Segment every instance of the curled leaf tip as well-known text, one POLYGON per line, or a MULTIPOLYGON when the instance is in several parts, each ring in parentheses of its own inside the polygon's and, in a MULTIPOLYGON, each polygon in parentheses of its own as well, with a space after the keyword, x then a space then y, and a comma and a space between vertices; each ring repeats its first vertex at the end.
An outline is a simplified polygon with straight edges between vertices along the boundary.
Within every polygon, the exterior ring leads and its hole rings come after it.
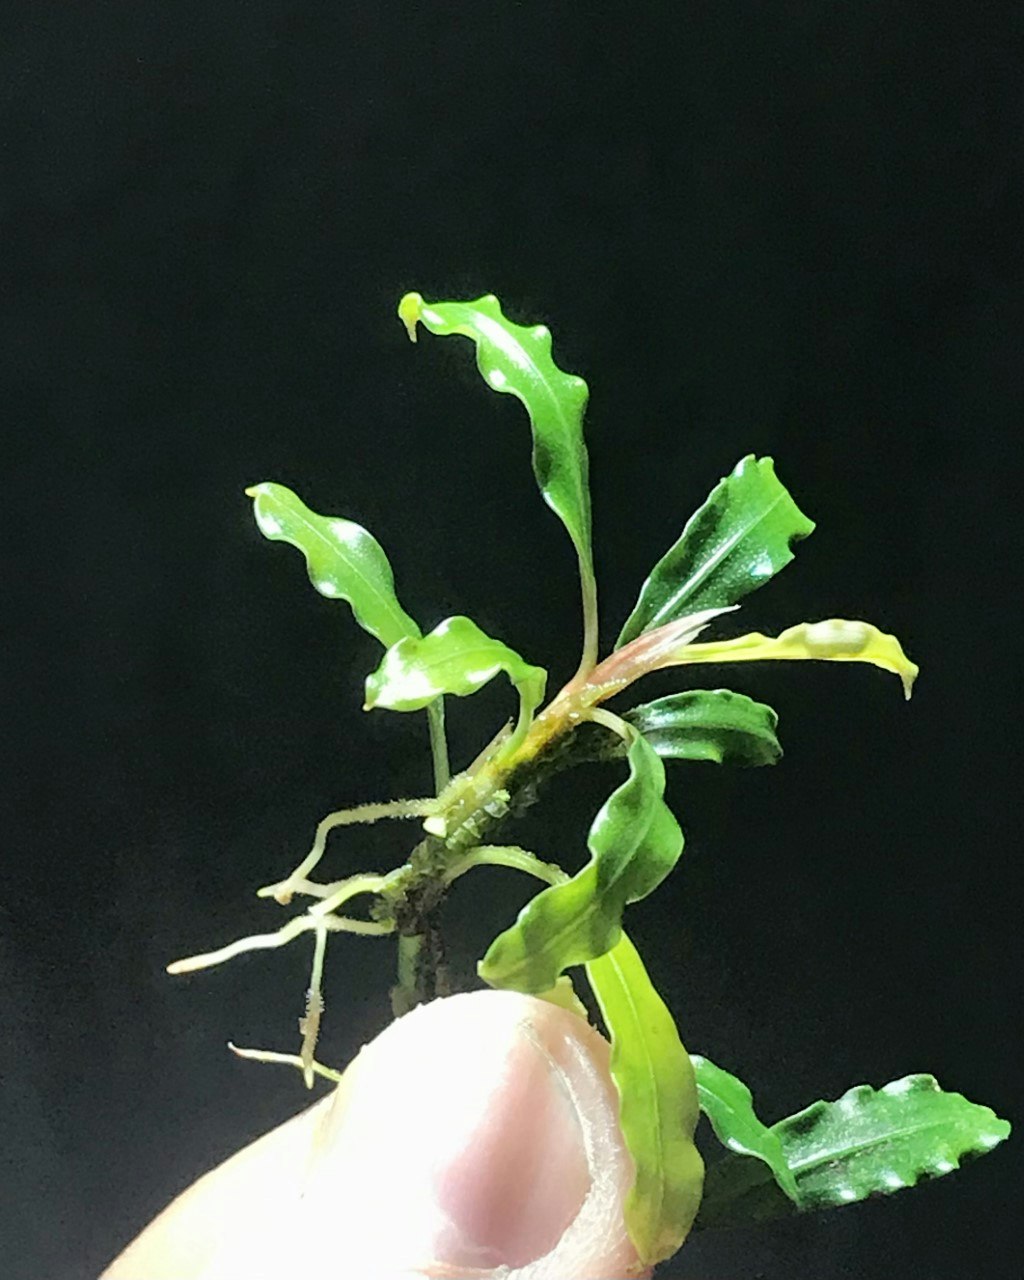
POLYGON ((259 495, 260 489, 261 486, 249 486, 244 491, 245 496, 254 499, 259 495))
POLYGON ((410 340, 415 343, 417 339, 417 331, 416 326, 421 316, 424 301, 422 295, 417 292, 409 292, 404 295, 399 304, 398 315, 405 327, 410 340))

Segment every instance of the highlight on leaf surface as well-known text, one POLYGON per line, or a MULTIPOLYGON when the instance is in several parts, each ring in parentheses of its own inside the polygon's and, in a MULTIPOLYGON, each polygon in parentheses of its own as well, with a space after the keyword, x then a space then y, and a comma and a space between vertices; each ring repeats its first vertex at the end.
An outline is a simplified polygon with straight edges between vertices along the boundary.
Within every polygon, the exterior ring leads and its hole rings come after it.
POLYGON ((393 572, 381 545, 362 526, 339 517, 321 516, 311 511, 293 491, 280 484, 265 482, 244 491, 254 500, 254 514, 260 532, 269 540, 287 542, 303 552, 310 580, 320 595, 349 601, 357 622, 387 648, 405 637, 421 635, 420 627, 401 607, 395 593, 393 572))
POLYGON ((754 1110, 751 1092, 743 1082, 701 1056, 690 1055, 695 1074, 700 1108, 707 1116, 718 1139, 730 1150, 740 1155, 756 1157, 767 1165, 780 1188, 794 1203, 798 1198, 796 1179, 787 1162, 781 1139, 759 1120, 754 1110))
POLYGON ((586 972, 611 1040, 610 1070, 620 1096, 620 1124, 637 1173, 624 1205, 627 1229, 643 1264, 650 1266, 675 1254, 690 1231, 701 1200, 704 1166, 693 1140, 699 1113, 694 1071, 672 1017, 652 983, 633 944, 624 932, 613 949, 586 964, 586 972))
POLYGON ((585 380, 558 368, 551 355, 551 332, 545 325, 521 326, 504 317, 499 301, 492 293, 470 301, 426 302, 419 293, 411 292, 402 297, 398 311, 410 337, 415 342, 417 322, 436 335, 465 335, 476 344, 478 369, 492 389, 517 396, 527 409, 533 433, 533 471, 545 501, 563 522, 577 551, 583 592, 585 628, 584 663, 590 666, 596 657, 596 586, 593 567, 588 458, 583 432, 583 419, 589 393, 585 380))
POLYGON ((919 667, 908 658, 895 636, 883 632, 867 622, 834 619, 813 623, 802 623, 787 629, 775 638, 753 633, 728 640, 689 644, 667 654, 657 665, 663 667, 701 663, 772 660, 820 660, 865 662, 900 676, 905 696, 909 700, 919 667))
MULTIPOLYGON (((781 1143, 784 1159, 796 1178, 799 1208, 803 1211, 838 1206, 915 1185, 921 1178, 940 1176, 958 1169, 962 1159, 989 1151, 1008 1137, 1012 1127, 989 1108, 969 1101, 960 1094, 942 1091, 933 1075, 916 1074, 875 1089, 867 1085, 855 1086, 835 1102, 820 1101, 770 1127, 781 1143)), ((794 1206, 779 1193, 767 1166, 730 1154, 709 1168, 698 1227, 745 1225, 791 1212, 794 1206)))
POLYGON ((624 907, 651 894, 675 865, 683 849, 683 835, 676 820, 664 801, 665 769, 655 751, 634 728, 624 726, 628 742, 629 777, 612 794, 595 817, 587 840, 591 859, 577 874, 538 893, 520 912, 516 922, 496 938, 478 966, 479 975, 491 985, 536 994, 551 989, 564 969, 600 956, 618 943, 624 907))
POLYGON ((809 535, 816 526, 799 509, 775 474, 773 459, 747 456, 721 481, 685 526, 680 538, 656 564, 644 584, 639 597, 616 642, 616 650, 644 632, 670 622, 682 615, 734 604, 774 576, 794 558, 790 546, 809 535))
POLYGON ((698 689, 671 695, 638 706, 623 714, 623 718, 640 732, 661 758, 699 760, 757 766, 775 763, 783 753, 775 733, 778 717, 773 709, 744 695, 725 689, 710 690, 698 689))

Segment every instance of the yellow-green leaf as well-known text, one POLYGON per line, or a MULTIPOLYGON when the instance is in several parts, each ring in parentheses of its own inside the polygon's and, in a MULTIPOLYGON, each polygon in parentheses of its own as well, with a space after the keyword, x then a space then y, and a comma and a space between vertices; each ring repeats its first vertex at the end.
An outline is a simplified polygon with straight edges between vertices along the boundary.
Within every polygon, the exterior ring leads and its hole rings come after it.
POLYGON ((620 1124, 635 1167, 635 1178, 625 1203, 626 1225, 641 1261, 649 1267, 675 1254, 686 1238, 699 1209, 703 1182, 703 1162, 693 1142, 699 1111, 694 1071, 672 1017, 652 983, 634 946, 623 932, 613 950, 586 964, 586 972, 611 1039, 611 1071, 620 1098, 620 1124))
POLYGON ((920 668, 908 658, 895 636, 883 632, 867 622, 834 619, 814 623, 804 623, 788 628, 775 638, 753 632, 730 640, 688 644, 666 654, 650 669, 697 663, 770 660, 824 660, 865 662, 900 676, 908 700, 920 668))

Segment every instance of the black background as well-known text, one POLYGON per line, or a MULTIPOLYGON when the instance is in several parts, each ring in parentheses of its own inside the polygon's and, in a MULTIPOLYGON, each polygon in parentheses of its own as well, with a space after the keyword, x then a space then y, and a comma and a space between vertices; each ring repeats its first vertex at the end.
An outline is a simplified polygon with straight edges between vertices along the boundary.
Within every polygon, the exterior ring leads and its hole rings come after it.
MULTIPOLYGON (((3 1007, 2 1252, 11 1277, 93 1276, 168 1199, 198 1174, 308 1102, 292 1072, 233 1061, 223 1042, 292 1046, 309 948, 261 954, 188 979, 165 976, 166 961, 278 923, 281 911, 251 894, 297 861, 322 813, 363 799, 422 793, 430 785, 423 718, 360 712, 360 685, 379 652, 338 606, 312 592, 296 553, 260 539, 242 488, 268 478, 292 485, 316 508, 364 522, 389 550, 403 603, 426 626, 462 611, 564 680, 578 656, 577 592, 570 543, 534 492, 522 406, 482 384, 468 342, 406 338, 394 310, 403 291, 463 299, 494 290, 514 319, 551 325, 558 364, 585 377, 604 641, 610 644, 647 571, 712 485, 746 452, 766 453, 818 529, 779 579, 747 601, 735 628, 772 630, 809 617, 862 616, 898 634, 923 671, 909 707, 894 678, 869 668, 811 663, 709 673, 778 707, 786 759, 772 771, 680 766, 669 787, 689 840, 678 874, 632 917, 632 930, 690 1046, 743 1074, 769 1120, 849 1086, 919 1072, 1017 1117, 1019 650, 1020 217, 1024 26, 1017 6, 772 3, 361 5, 274 0, 46 5, 35 1, 2 9, 3 527, 3 842, 0 956, 3 1007)), ((1019 1277, 1017 1139, 953 1178, 838 1213, 690 1243, 665 1277, 1019 1277)), ((329 958, 324 1057, 341 1064, 388 1020, 391 944, 341 938, 329 958)), ((573 867, 612 774, 596 770, 533 813, 517 837, 573 867)), ((511 873, 484 872, 452 903, 450 937, 463 973, 528 892, 511 873)), ((499 685, 450 711, 455 763, 465 763, 510 709, 499 685)), ((384 826, 337 841, 333 867, 392 866, 414 829, 384 826)))

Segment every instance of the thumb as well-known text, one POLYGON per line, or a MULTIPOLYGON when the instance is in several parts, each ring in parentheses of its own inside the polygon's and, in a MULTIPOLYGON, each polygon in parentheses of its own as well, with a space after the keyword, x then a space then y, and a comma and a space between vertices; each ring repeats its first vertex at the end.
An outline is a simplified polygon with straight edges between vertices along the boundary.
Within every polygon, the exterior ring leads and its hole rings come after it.
POLYGON ((353 1275, 487 1277, 497 1269, 509 1280, 592 1280, 637 1272, 637 1258, 625 1231, 622 1205, 633 1171, 618 1125, 616 1095, 608 1070, 608 1044, 577 1015, 535 998, 508 992, 483 991, 435 1001, 398 1020, 359 1056, 325 1123, 305 1201, 315 1214, 324 1211, 353 1275), (335 1233, 339 1220, 348 1224, 342 1237, 335 1233))
POLYGON ((509 992, 481 991, 434 1001, 397 1020, 357 1056, 334 1094, 261 1139, 194 1185, 133 1243, 107 1273, 109 1280, 172 1274, 181 1280, 276 1280, 297 1272, 363 1280, 489 1280, 618 1280, 643 1273, 624 1227, 623 1202, 634 1172, 619 1129, 616 1093, 608 1069, 609 1045, 575 1013, 532 997, 509 992))

